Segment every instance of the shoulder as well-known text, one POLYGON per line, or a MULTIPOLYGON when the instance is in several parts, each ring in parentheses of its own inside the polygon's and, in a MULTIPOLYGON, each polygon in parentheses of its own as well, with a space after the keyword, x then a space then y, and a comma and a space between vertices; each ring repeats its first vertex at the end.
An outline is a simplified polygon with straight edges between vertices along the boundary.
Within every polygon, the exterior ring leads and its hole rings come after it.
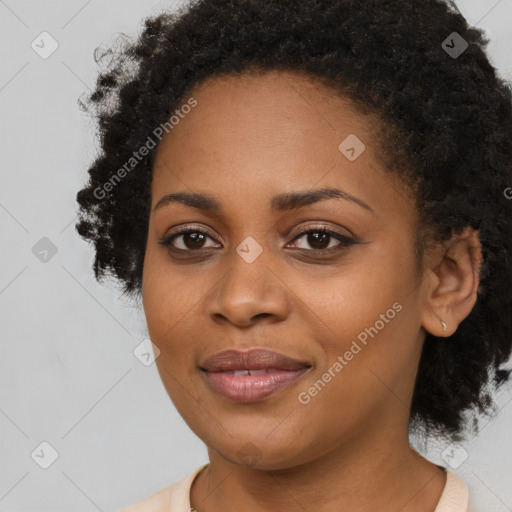
POLYGON ((141 511, 161 512, 170 510, 170 502, 173 496, 176 496, 176 486, 179 482, 176 483, 163 489, 141 501, 121 510, 120 512, 143 512, 141 511))
POLYGON ((199 472, 207 466, 207 463, 194 471, 182 479, 167 487, 159 491, 139 502, 121 510, 120 512, 188 512, 190 508, 190 490, 192 482, 199 472))
POLYGON ((438 505, 435 510, 435 512, 468 512, 469 502, 469 490, 466 484, 460 477, 446 468, 442 468, 445 470, 447 478, 445 486, 438 505))

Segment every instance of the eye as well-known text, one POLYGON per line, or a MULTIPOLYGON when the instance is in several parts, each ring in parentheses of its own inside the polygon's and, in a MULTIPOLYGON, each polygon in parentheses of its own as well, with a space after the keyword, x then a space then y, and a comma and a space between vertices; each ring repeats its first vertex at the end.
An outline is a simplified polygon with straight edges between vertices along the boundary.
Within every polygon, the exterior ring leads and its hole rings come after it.
POLYGON ((171 250, 186 252, 190 252, 196 250, 211 248, 204 245, 207 239, 214 240, 210 236, 207 230, 196 226, 192 228, 186 228, 171 234, 163 238, 159 243, 167 247, 171 250), (179 241, 177 245, 180 245, 180 247, 175 246, 175 241, 179 241))
MULTIPOLYGON (((332 252, 339 250, 356 243, 354 240, 342 234, 332 230, 327 229, 325 226, 319 226, 317 227, 313 227, 305 231, 301 232, 298 236, 294 238, 294 241, 299 240, 304 237, 308 237, 302 242, 303 246, 307 244, 314 249, 312 250, 305 249, 309 252, 316 252, 323 253, 324 251, 328 252, 332 252), (337 239, 338 243, 330 246, 330 242, 336 242, 337 239)), ((304 247, 297 247, 300 249, 304 249, 304 247)))
MULTIPOLYGON (((292 242, 299 240, 307 236, 301 245, 308 244, 313 249, 309 249, 302 247, 296 247, 302 250, 323 254, 324 252, 331 253, 345 248, 356 243, 355 240, 333 230, 329 230, 324 226, 317 226, 301 232, 294 238, 292 242), (330 243, 338 241, 333 245, 330 243)), ((196 226, 189 226, 173 233, 165 237, 159 241, 160 244, 177 253, 192 252, 198 252, 204 249, 209 249, 220 246, 220 244, 206 245, 207 239, 214 240, 206 229, 196 226)))

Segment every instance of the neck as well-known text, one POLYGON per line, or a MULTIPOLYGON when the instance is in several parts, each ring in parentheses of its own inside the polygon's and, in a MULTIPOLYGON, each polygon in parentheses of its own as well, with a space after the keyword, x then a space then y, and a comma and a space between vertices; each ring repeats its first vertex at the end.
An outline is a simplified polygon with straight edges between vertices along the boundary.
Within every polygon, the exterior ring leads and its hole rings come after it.
POLYGON ((434 512, 446 482, 445 472, 421 456, 410 447, 407 432, 394 433, 392 428, 387 431, 374 432, 363 441, 358 439, 347 442, 326 454, 313 460, 287 468, 267 470, 244 467, 222 457, 216 452, 209 450, 210 463, 194 481, 191 491, 191 506, 198 512, 215 512, 245 509, 254 512, 263 512, 274 509, 286 512, 301 510, 367 512, 371 510, 399 510, 403 512, 434 512))

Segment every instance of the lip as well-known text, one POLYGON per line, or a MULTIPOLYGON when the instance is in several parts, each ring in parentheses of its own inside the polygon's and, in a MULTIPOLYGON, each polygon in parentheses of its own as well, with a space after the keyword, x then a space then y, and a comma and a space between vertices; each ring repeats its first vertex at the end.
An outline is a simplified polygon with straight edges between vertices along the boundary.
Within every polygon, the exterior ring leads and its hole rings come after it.
POLYGON ((302 377, 311 367, 311 365, 276 352, 263 349, 252 349, 248 351, 240 351, 231 349, 220 352, 205 360, 200 366, 206 382, 211 389, 229 400, 242 403, 248 403, 265 399, 280 390, 292 384, 302 377))
POLYGON ((201 369, 211 372, 272 369, 285 370, 299 370, 305 367, 312 366, 305 362, 302 362, 277 352, 264 349, 254 348, 247 351, 243 351, 232 349, 222 351, 215 354, 207 359, 200 365, 201 369))

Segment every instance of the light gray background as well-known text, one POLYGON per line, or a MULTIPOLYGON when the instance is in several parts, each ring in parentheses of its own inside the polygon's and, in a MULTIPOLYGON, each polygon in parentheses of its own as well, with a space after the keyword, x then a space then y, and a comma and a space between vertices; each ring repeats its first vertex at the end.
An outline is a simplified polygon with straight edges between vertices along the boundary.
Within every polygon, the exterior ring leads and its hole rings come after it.
MULTIPOLYGON (((142 311, 120 299, 115 285, 101 286, 92 277, 93 250, 74 231, 76 193, 83 185, 96 148, 92 123, 77 107, 77 98, 94 85, 96 74, 93 50, 120 32, 137 35, 142 18, 179 4, 172 2, 144 0, 4 0, 0 0, 0 32, 2 55, 0 74, 1 183, 0 194, 1 257, 0 268, 1 351, 0 361, 0 511, 112 511, 135 502, 185 476, 207 460, 206 448, 188 429, 165 393, 154 364, 146 368, 132 353, 147 334, 142 311), (48 59, 42 59, 30 46, 42 31, 48 31, 60 46, 48 59), (45 440, 60 454, 48 469, 41 469, 30 454, 45 440), (44 264, 31 251, 42 237, 50 238, 58 252, 44 264)), ((453 448, 440 441, 420 448, 434 462, 451 466, 469 485, 477 510, 488 512, 512 511, 512 409, 510 385, 496 400, 502 409, 497 418, 486 425, 479 436, 453 448)), ((490 52, 492 61, 506 78, 512 79, 512 0, 459 0, 458 5, 471 24, 483 27, 491 38, 490 52)))

